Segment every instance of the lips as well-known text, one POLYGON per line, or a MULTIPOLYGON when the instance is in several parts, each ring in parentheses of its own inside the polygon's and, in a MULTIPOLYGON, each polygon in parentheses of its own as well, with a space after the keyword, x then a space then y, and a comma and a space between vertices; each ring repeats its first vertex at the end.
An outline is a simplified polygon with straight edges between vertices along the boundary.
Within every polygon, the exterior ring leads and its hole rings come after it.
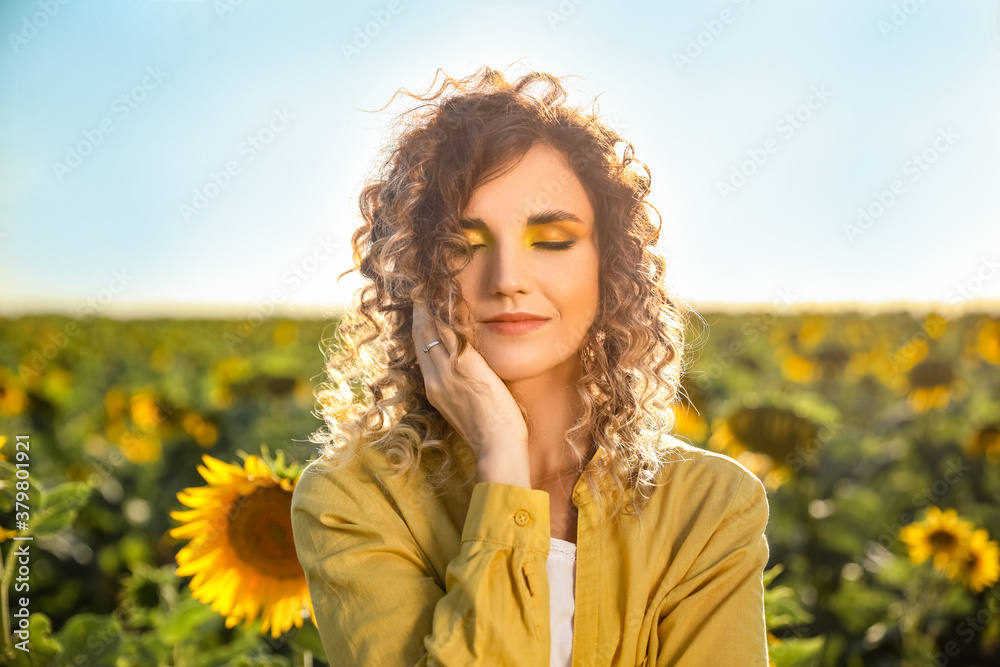
POLYGON ((514 313, 503 313, 483 321, 484 325, 492 332, 505 335, 515 335, 524 334, 537 329, 545 325, 549 319, 531 313, 518 312, 514 313))
POLYGON ((502 313, 496 316, 483 320, 484 323, 503 322, 543 321, 550 319, 535 314, 523 312, 517 312, 513 313, 502 313))

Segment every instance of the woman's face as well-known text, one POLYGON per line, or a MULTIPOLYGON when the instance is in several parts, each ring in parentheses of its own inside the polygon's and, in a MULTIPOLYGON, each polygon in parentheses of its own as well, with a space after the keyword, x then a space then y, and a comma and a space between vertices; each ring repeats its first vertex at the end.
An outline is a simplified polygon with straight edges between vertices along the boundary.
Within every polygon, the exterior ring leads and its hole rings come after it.
POLYGON ((475 189, 467 207, 461 214, 461 225, 475 253, 471 263, 457 276, 471 312, 462 314, 473 324, 473 345, 502 380, 511 381, 533 378, 554 370, 561 376, 579 370, 578 352, 597 313, 599 290, 599 261, 594 214, 585 190, 562 153, 548 145, 534 144, 513 169, 475 189), (533 318, 519 323, 490 321, 512 315, 533 318))

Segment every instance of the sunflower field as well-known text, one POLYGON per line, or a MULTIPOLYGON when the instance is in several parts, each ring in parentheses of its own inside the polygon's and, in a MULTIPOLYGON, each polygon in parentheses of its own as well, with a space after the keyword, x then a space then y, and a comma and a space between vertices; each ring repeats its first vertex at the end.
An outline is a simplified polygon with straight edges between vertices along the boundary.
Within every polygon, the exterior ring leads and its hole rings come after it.
MULTIPOLYGON (((0 319, 0 556, 3 564, 0 663, 15 665, 315 665, 328 663, 311 618, 311 603, 292 543, 289 506, 299 472, 315 451, 307 436, 319 427, 313 390, 324 378, 320 341, 333 336, 337 321, 75 320, 57 315, 0 319)), ((689 330, 690 360, 682 401, 675 406, 678 438, 734 457, 760 477, 768 491, 770 561, 764 574, 771 664, 778 667, 816 665, 986 666, 1000 664, 1000 321, 996 314, 801 313, 702 313, 689 330)))

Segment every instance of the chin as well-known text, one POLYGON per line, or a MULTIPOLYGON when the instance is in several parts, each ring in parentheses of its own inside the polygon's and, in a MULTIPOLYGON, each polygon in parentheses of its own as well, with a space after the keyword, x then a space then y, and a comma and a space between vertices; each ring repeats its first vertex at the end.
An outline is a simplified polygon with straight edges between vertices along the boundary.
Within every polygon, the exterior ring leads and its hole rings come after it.
POLYGON ((539 351, 534 353, 520 354, 512 350, 499 353, 484 353, 483 357, 499 378, 505 382, 515 382, 535 378, 556 370, 568 360, 558 360, 554 363, 551 355, 547 355, 539 351))
POLYGON ((498 353, 494 351, 487 351, 481 353, 485 361, 502 381, 511 382, 522 380, 537 376, 547 370, 545 365, 539 363, 529 355, 519 354, 513 351, 505 351, 498 353))

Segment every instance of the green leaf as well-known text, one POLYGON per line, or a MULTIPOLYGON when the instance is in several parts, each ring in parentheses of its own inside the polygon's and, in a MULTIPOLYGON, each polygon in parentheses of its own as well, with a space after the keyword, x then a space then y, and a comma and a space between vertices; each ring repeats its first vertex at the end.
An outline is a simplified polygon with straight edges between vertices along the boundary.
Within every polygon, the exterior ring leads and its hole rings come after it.
POLYGON ((86 664, 90 667, 115 667, 116 661, 120 646, 122 629, 116 617, 91 614, 79 614, 69 619, 57 636, 63 648, 62 657, 67 661, 71 658, 79 664, 86 664), (84 660, 80 661, 81 656, 84 660))
MULTIPOLYGON (((0 461, 0 510, 8 512, 13 510, 15 498, 17 491, 16 483, 23 480, 18 480, 16 476, 17 469, 14 463, 4 461, 0 461)), ((29 475, 26 480, 29 486, 28 492, 30 499, 29 503, 34 503, 37 498, 41 496, 43 492, 33 477, 29 475)))
POLYGON ((839 589, 828 597, 827 608, 837 614, 846 629, 853 634, 863 633, 870 626, 885 619, 889 606, 900 598, 897 594, 880 588, 869 588, 862 583, 843 579, 839 589))
POLYGON ((784 564, 779 563, 763 573, 763 584, 765 588, 769 586, 776 576, 784 570, 784 564))
POLYGON ((779 644, 769 646, 769 658, 778 667, 813 667, 816 663, 817 655, 824 645, 825 637, 820 636, 816 637, 784 640, 779 644))
MULTIPOLYGON (((13 651, 13 657, 3 663, 14 667, 31 667, 52 664, 53 660, 62 650, 60 643, 51 636, 52 627, 50 619, 44 614, 37 612, 30 615, 28 621, 28 631, 30 639, 27 652, 16 648, 13 651)), ((11 619, 12 630, 15 630, 12 640, 15 644, 22 640, 16 633, 19 624, 16 619, 11 619)))
POLYGON ((877 581, 891 587, 896 588, 901 590, 906 588, 907 584, 912 581, 915 573, 916 567, 910 563, 908 558, 889 552, 889 555, 879 563, 879 567, 875 569, 874 576, 877 581))
POLYGON ((172 645, 184 641, 197 633, 197 631, 202 625, 213 622, 221 625, 221 617, 208 606, 191 598, 187 598, 180 601, 163 620, 162 624, 158 628, 159 637, 167 644, 172 645))
POLYGON ((765 590, 764 599, 766 625, 769 629, 789 625, 796 625, 811 622, 814 617, 802 608, 798 601, 794 590, 786 586, 779 586, 772 589, 765 590))
POLYGON ((81 482, 67 482, 57 486, 43 495, 40 509, 32 521, 31 532, 35 535, 42 536, 56 533, 72 523, 81 507, 86 503, 92 489, 91 485, 81 482))
POLYGON ((122 638, 122 643, 119 655, 119 663, 126 665, 160 665, 169 664, 173 657, 172 647, 167 647, 153 632, 147 632, 139 635, 127 635, 122 638))

